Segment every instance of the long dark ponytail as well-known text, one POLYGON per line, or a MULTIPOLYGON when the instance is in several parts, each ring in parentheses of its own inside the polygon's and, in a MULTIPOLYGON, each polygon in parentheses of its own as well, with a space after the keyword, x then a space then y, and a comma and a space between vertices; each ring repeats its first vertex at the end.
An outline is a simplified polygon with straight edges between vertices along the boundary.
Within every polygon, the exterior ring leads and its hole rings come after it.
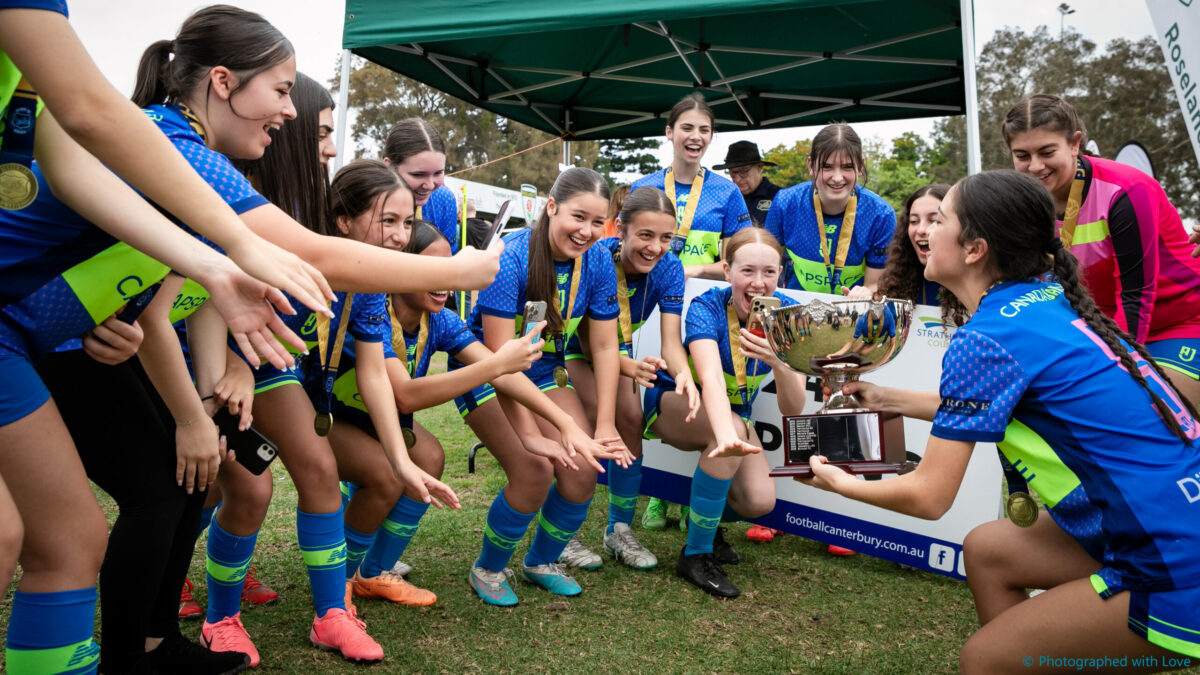
MULTIPOLYGON (((1151 389, 1122 340, 1134 349, 1149 364, 1166 386, 1174 390, 1167 377, 1143 346, 1119 328, 1115 322, 1101 312, 1080 280, 1078 263, 1074 255, 1062 247, 1055 233, 1056 218, 1053 198, 1043 185, 1033 177, 1010 170, 984 172, 967 177, 957 182, 954 209, 961 226, 960 243, 983 238, 988 245, 990 263, 999 280, 1025 279, 1051 271, 1056 275, 1072 308, 1119 359, 1124 369, 1150 396, 1156 409, 1169 429, 1184 442, 1191 443, 1168 404, 1151 389)), ((1197 413, 1191 402, 1176 391, 1176 395, 1191 416, 1197 419, 1197 413)))
POLYGON ((161 40, 149 45, 139 63, 133 101, 140 107, 166 102, 173 98, 186 98, 207 78, 212 68, 222 66, 229 69, 239 80, 234 92, 243 87, 256 75, 294 56, 293 46, 279 31, 259 14, 227 5, 214 5, 197 11, 185 20, 174 40, 161 40))
MULTIPOLYGON (((554 261, 550 247, 549 234, 550 215, 548 205, 536 220, 529 239, 527 299, 534 301, 546 301, 547 307, 545 333, 550 334, 561 332, 563 328, 562 313, 568 308, 563 306, 560 311, 555 308, 555 299, 559 296, 554 261)), ((554 200, 556 208, 563 209, 563 204, 579 194, 588 193, 598 195, 607 201, 609 197, 609 185, 601 175, 590 169, 579 167, 570 167, 559 175, 551 188, 548 196, 554 200)), ((575 264, 583 264, 581 257, 575 264)))

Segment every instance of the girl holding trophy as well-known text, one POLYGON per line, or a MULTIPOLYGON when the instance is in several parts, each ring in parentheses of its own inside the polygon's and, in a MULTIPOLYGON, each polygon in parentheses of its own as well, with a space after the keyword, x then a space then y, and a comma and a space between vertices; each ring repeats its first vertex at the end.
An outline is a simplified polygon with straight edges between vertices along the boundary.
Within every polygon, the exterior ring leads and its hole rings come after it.
POLYGON ((1200 473, 1200 459, 1193 444, 1200 435, 1192 406, 1176 392, 1148 352, 1102 313, 1081 284, 1079 264, 1056 234, 1055 203, 1036 178, 999 170, 964 178, 946 195, 930 237, 926 275, 963 301, 972 318, 955 332, 946 355, 939 394, 902 391, 860 383, 845 387, 869 407, 933 421, 932 435, 921 463, 914 472, 878 483, 858 481, 814 456, 809 484, 887 509, 934 520, 953 503, 976 441, 1000 442, 1011 422, 1025 425, 1044 441, 1012 452, 1008 459, 1028 466, 1029 484, 1048 504, 1082 504, 1085 508, 1051 510, 1051 518, 1036 518, 1024 528, 1002 520, 973 529, 964 542, 965 563, 982 629, 965 644, 959 660, 963 672, 1002 672, 1030 666, 1021 656, 1033 654, 1049 657, 1154 656, 1159 662, 1178 653, 1200 657, 1200 628, 1194 608, 1200 600, 1200 512, 1189 478, 1200 473), (1103 545, 1097 557, 1092 523, 1076 514, 1098 513, 1103 545), (1052 271, 1060 283, 1043 283, 1034 278, 1052 271), (1025 588, 1049 589, 1029 599, 1025 588), (993 564, 996 555, 1006 555, 1004 567, 993 564))

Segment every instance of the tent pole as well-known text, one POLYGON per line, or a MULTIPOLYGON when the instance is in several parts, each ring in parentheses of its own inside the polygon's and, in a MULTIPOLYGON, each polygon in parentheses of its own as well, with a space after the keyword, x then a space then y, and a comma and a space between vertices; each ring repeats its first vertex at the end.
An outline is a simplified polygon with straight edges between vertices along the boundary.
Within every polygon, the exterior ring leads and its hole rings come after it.
POLYGON ((336 140, 338 153, 334 160, 334 174, 342 167, 342 159, 346 150, 344 144, 346 136, 346 132, 351 53, 349 49, 344 49, 342 53, 339 89, 337 106, 338 110, 338 116, 336 128, 336 140))
POLYGON ((981 148, 976 77, 976 65, 974 31, 973 0, 960 0, 960 14, 963 49, 963 65, 966 113, 967 165, 968 174, 975 174, 981 172, 981 148))

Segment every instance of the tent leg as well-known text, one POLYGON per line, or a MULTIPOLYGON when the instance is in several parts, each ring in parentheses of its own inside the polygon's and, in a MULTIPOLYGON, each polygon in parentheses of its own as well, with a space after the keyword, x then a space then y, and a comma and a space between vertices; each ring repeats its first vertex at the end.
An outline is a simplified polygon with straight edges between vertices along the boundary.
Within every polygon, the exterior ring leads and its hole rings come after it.
POLYGON ((342 167, 342 159, 345 154, 344 142, 347 136, 346 132, 350 71, 351 51, 344 48, 342 54, 338 101, 337 105, 338 111, 336 130, 336 146, 338 153, 334 160, 334 174, 342 167))
POLYGON ((981 146, 979 125, 974 30, 973 0, 960 0, 960 9, 963 50, 963 66, 966 112, 967 166, 968 174, 975 174, 981 172, 981 146))

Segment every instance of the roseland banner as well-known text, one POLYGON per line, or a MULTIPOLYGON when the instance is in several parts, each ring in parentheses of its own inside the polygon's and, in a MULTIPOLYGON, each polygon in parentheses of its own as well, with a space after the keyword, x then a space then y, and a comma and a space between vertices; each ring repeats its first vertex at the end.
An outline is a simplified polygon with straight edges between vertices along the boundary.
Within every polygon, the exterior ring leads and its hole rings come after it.
POLYGON ((1175 94, 1183 115, 1195 155, 1200 162, 1200 13, 1200 0, 1145 0, 1151 15, 1157 39, 1163 52, 1165 62, 1173 83, 1175 94))
MULTIPOLYGON (((777 504, 772 512, 754 522, 796 535, 849 548, 858 552, 963 580, 965 576, 961 545, 967 533, 976 526, 1000 517, 1002 475, 994 444, 977 444, 956 498, 950 510, 939 520, 927 521, 864 504, 784 478, 776 478, 777 504)), ((917 305, 906 343, 897 359, 864 378, 881 385, 937 392, 942 359, 953 329, 941 323, 939 308, 917 305)), ((657 440, 643 440, 643 474, 642 493, 680 503, 688 502, 691 478, 698 460, 698 453, 681 452, 657 440)), ((771 466, 783 464, 779 412, 773 376, 767 376, 754 405, 753 420, 771 466)), ((656 311, 634 337, 635 356, 659 355, 660 323, 656 311)), ((928 440, 931 423, 905 418, 905 440, 910 459, 919 459, 928 440)), ((688 280, 684 310, 692 298, 723 282, 688 280)), ((821 406, 819 382, 810 378, 805 413, 813 413, 821 406)), ((802 302, 818 297, 834 298, 806 292, 780 290, 802 302)))

